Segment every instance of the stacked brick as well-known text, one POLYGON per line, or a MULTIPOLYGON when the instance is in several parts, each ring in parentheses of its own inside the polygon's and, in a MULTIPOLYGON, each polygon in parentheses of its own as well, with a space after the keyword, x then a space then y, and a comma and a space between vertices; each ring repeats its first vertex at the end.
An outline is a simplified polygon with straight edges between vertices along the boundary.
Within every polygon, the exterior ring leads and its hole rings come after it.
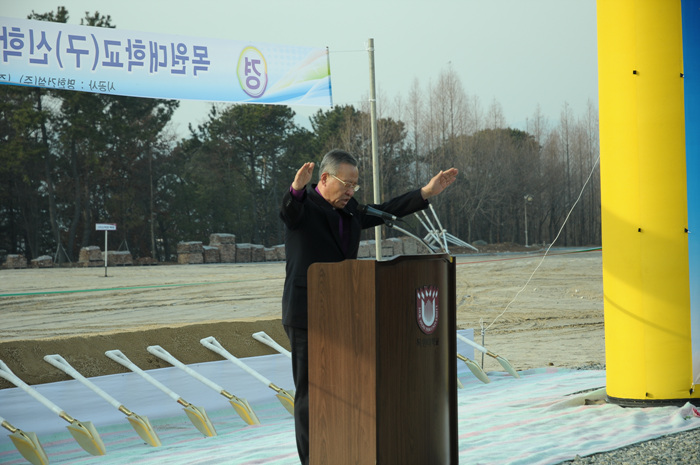
MULTIPOLYGON (((183 264, 216 263, 253 263, 271 261, 282 261, 286 260, 284 244, 268 248, 262 245, 249 243, 236 243, 235 235, 219 233, 210 235, 210 243, 207 247, 200 242, 179 242, 178 247, 178 263, 183 264)), ((382 257, 388 257, 405 254, 418 254, 426 252, 425 248, 412 238, 390 238, 383 241, 382 246, 382 257)), ((375 240, 361 241, 358 258, 371 258, 376 256, 375 240)))
POLYGON ((391 249, 391 256, 399 255, 403 254, 404 249, 402 240, 398 238, 390 238, 383 241, 383 247, 387 247, 387 248, 391 249))
POLYGON ((79 253, 79 259, 78 263, 83 266, 92 267, 100 266, 104 266, 104 258, 102 253, 99 247, 95 246, 82 247, 79 253))
MULTIPOLYGON (((361 241, 358 253, 358 258, 370 258, 376 256, 376 241, 372 240, 366 241, 361 241)), ((390 245, 383 241, 381 251, 383 257, 389 257, 394 255, 394 250, 393 245, 390 245)))
MULTIPOLYGON (((262 245, 248 243, 236 244, 235 235, 219 233, 210 235, 210 244, 205 247, 201 241, 181 242, 177 244, 178 264, 228 263, 248 263, 282 261, 286 260, 284 244, 267 248, 262 245)), ((385 239, 382 244, 382 257, 390 257, 398 255, 414 255, 427 253, 427 248, 411 237, 385 239)), ((149 265, 158 264, 155 259, 147 257, 134 260, 130 252, 114 251, 108 251, 108 266, 121 266, 137 264, 142 265, 149 265)), ((104 266, 104 255, 98 246, 82 247, 79 254, 79 265, 92 267, 104 266)), ((2 265, 2 269, 10 269, 27 268, 27 259, 22 255, 11 254, 6 256, 6 260, 2 265)), ((360 242, 358 258, 374 258, 376 253, 375 241, 369 240, 360 242)), ((33 268, 44 268, 53 267, 53 262, 51 256, 42 256, 30 261, 33 268)))
POLYGON ((209 246, 218 248, 219 254, 219 259, 221 263, 232 263, 236 262, 236 236, 232 234, 220 233, 210 234, 209 246))
POLYGON ((265 261, 285 261, 285 250, 284 245, 278 245, 270 248, 264 248, 265 256, 265 261))
MULTIPOLYGON (((128 251, 107 251, 107 262, 108 266, 122 266, 133 265, 133 259, 131 253, 128 251)), ((102 258, 102 263, 104 263, 104 258, 102 258)), ((104 257, 103 252, 100 256, 104 257)))
POLYGON ((251 244, 251 262, 264 262, 265 260, 265 253, 264 249, 265 249, 263 245, 253 244, 251 244))
POLYGON ((407 255, 416 255, 420 253, 427 253, 428 249, 423 245, 417 241, 413 238, 409 237, 401 237, 402 247, 402 254, 407 255))
POLYGON ((1 267, 4 269, 22 269, 27 268, 27 260, 23 255, 19 254, 10 254, 6 256, 6 260, 1 267))
POLYGON ((236 251, 236 263, 250 263, 252 259, 252 244, 248 243, 244 243, 242 244, 237 244, 236 251))
POLYGON ((218 248, 213 246, 203 246, 203 259, 204 263, 220 263, 220 252, 218 248))
POLYGON ((31 267, 34 268, 49 268, 53 267, 53 262, 52 257, 47 255, 42 255, 44 256, 41 256, 31 260, 31 267))
POLYGON ((200 264, 204 263, 203 249, 203 245, 201 241, 193 241, 189 242, 179 242, 177 246, 178 264, 200 264))

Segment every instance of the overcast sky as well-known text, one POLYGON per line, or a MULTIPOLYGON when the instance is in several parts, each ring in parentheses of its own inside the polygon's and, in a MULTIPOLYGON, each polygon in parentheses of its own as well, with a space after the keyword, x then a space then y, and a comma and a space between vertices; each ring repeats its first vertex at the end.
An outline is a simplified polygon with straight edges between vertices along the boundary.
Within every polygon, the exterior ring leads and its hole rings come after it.
MULTIPOLYGON (((539 104, 550 125, 556 125, 564 102, 569 104, 575 115, 583 114, 590 99, 597 107, 596 0, 352 0, 348 1, 294 0, 204 0, 192 1, 170 0, 22 0, 0 0, 0 16, 24 18, 32 11, 44 13, 65 5, 70 14, 69 23, 77 24, 87 11, 110 15, 118 29, 329 48, 334 105, 359 105, 369 96, 369 67, 367 39, 374 38, 377 91, 381 99, 392 100, 396 95, 406 99, 415 78, 425 90, 449 65, 457 73, 468 96, 478 96, 485 110, 495 100, 500 103, 509 126, 522 129, 539 104)), ((183 101, 175 119, 183 136, 188 122, 196 124, 205 120, 210 103, 183 101)), ((299 114, 302 125, 318 108, 292 107, 299 114)))

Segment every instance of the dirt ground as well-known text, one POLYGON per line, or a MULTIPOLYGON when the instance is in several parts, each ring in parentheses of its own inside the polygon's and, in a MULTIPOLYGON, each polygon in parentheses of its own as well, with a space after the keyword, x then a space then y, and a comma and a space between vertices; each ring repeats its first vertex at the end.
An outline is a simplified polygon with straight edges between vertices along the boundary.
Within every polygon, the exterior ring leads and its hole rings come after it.
MULTIPOLYGON (((184 363, 220 360, 219 356, 199 345, 200 338, 214 335, 228 351, 240 358, 275 352, 250 336, 255 332, 264 331, 283 346, 289 348, 280 320, 284 262, 255 264, 169 265, 112 267, 105 272, 104 268, 69 268, 0 270, 0 358, 29 385, 69 379, 67 375, 43 361, 43 355, 59 353, 83 375, 88 377, 127 371, 104 355, 105 350, 120 349, 141 368, 150 369, 169 365, 144 350, 149 345, 159 344, 184 363)), ((481 329, 485 329, 484 345, 492 352, 505 357, 519 370, 547 366, 569 367, 604 366, 604 345, 602 266, 600 250, 573 253, 575 249, 552 249, 545 258, 543 249, 496 247, 494 253, 457 255, 457 328, 474 328, 476 341, 481 342, 481 329)), ((484 357, 485 370, 503 370, 494 358, 484 357)), ((12 387, 10 383, 0 379, 0 388, 12 387)))

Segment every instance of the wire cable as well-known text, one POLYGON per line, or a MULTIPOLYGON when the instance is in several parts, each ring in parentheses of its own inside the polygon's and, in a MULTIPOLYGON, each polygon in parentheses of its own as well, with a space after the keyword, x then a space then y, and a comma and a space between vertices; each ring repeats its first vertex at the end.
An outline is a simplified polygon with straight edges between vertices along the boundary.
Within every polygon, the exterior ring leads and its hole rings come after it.
POLYGON ((518 291, 510 302, 506 306, 500 314, 496 316, 490 324, 484 329, 482 318, 480 321, 482 335, 502 316, 504 315, 509 308, 528 285, 542 264, 549 251, 558 239, 567 223, 574 209, 580 200, 593 174, 599 163, 600 156, 599 154, 577 198, 573 204, 556 236, 546 250, 540 261, 529 277, 526 282, 518 291))

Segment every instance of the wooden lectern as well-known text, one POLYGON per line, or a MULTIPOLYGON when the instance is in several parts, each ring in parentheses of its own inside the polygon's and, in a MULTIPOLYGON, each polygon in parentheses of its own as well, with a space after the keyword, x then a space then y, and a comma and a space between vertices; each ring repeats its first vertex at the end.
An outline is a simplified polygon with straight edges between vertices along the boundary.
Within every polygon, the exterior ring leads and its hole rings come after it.
POLYGON ((419 256, 401 256, 390 261, 352 260, 336 263, 315 263, 308 272, 309 318, 308 323, 309 357, 310 463, 315 465, 372 464, 421 465, 458 464, 457 429, 457 411, 455 262, 448 254, 419 256))

